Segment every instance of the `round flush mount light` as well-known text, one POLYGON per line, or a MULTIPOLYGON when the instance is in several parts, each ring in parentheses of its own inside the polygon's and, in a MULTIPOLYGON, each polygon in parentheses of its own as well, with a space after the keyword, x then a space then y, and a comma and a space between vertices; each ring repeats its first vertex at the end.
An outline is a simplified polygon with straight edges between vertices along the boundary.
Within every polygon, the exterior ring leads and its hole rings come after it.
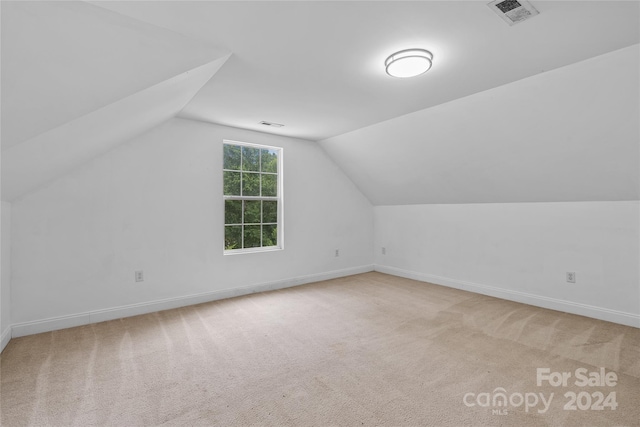
POLYGON ((407 49, 395 53, 389 56, 385 61, 386 73, 394 77, 404 78, 417 76, 424 73, 430 69, 432 65, 433 54, 427 50, 421 49, 407 49))

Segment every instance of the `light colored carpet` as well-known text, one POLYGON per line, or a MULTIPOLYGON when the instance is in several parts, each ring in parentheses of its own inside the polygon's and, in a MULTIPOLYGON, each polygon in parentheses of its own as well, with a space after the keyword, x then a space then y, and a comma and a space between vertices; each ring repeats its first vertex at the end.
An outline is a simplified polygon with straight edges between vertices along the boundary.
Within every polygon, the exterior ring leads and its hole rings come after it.
POLYGON ((1 420, 3 426, 36 425, 75 426, 106 425, 326 426, 460 426, 464 425, 555 426, 592 426, 640 425, 640 329, 552 311, 378 273, 369 273, 340 279, 26 337, 11 340, 1 357, 1 420), (617 375, 616 386, 575 386, 575 371, 581 367, 592 373, 602 368, 617 375), (536 385, 536 368, 573 373, 566 386, 536 385), (510 400, 506 406, 478 406, 501 391, 502 387, 510 400), (617 408, 596 409, 600 393, 616 395, 617 408), (575 410, 564 409, 573 391, 581 399, 575 410), (554 394, 546 413, 541 401, 534 407, 534 394, 547 400, 554 394), (519 395, 531 402, 521 405, 519 395))

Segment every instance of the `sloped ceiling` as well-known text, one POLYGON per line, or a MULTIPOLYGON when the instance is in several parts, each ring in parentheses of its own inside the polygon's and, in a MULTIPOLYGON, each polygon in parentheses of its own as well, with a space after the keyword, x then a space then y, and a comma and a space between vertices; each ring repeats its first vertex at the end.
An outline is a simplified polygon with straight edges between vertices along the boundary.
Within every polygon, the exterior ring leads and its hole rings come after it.
POLYGON ((4 200, 12 200, 41 186, 93 158, 176 115, 181 109, 224 63, 228 57, 223 57, 172 78, 113 103, 7 149, 2 152, 2 192, 4 200))
POLYGON ((375 205, 458 203, 586 201, 638 200, 640 196, 640 46, 636 45, 497 88, 321 141, 322 146, 375 205))
POLYGON ((81 2, 2 2, 2 199, 9 201, 37 188, 88 160, 176 115, 197 92, 219 69, 229 57, 229 53, 205 43, 81 2))
POLYGON ((636 1, 531 1, 541 14, 510 27, 487 6, 488 0, 464 1, 395 1, 93 1, 97 5, 225 48, 234 54, 220 71, 181 112, 181 117, 313 140, 324 139, 483 91, 638 43, 640 30, 640 3, 636 1), (426 74, 414 79, 395 79, 386 75, 383 64, 389 54, 410 47, 421 47, 434 52, 434 67, 426 74), (272 129, 257 124, 262 120, 285 124, 284 128, 272 129))

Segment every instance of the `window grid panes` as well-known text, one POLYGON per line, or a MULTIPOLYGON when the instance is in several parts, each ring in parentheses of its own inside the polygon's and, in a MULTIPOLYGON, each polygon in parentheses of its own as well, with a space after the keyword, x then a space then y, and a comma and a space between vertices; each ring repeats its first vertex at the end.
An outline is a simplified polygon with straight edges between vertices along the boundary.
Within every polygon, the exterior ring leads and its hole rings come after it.
POLYGON ((281 149, 247 144, 225 142, 223 146, 224 151, 223 170, 223 178, 225 210, 225 236, 224 247, 225 251, 281 247, 281 241, 279 210, 282 206, 279 191, 279 170, 281 158, 281 149))

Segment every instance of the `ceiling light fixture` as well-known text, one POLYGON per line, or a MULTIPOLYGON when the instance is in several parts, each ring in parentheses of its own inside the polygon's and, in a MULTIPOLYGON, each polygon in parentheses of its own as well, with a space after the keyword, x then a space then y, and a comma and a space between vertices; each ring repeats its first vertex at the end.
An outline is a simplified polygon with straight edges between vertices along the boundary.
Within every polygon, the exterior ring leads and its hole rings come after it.
POLYGON ((386 73, 394 77, 404 78, 417 76, 424 73, 432 67, 433 53, 423 49, 407 49, 395 53, 389 56, 385 61, 386 73))

